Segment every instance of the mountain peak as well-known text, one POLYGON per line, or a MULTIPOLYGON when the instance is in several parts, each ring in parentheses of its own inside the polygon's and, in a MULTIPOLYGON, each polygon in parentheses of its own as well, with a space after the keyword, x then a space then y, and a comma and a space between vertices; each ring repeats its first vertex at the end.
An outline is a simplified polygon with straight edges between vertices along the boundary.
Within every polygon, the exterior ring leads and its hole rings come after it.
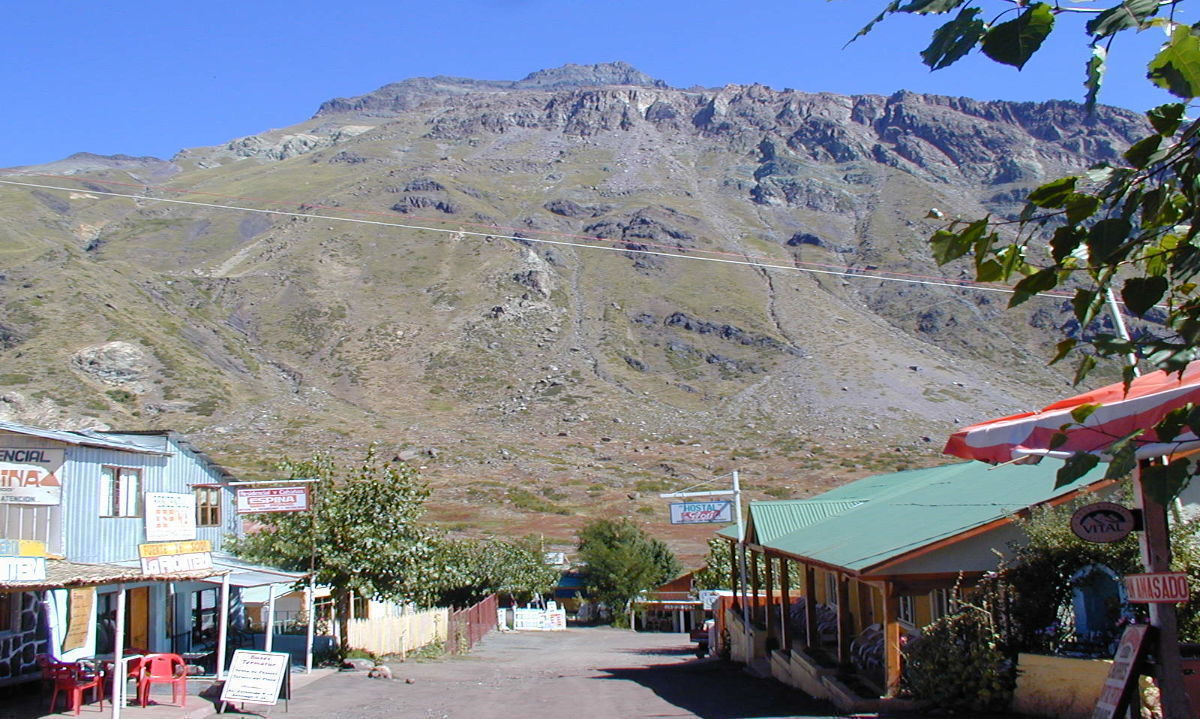
POLYGON ((535 71, 513 85, 517 89, 546 89, 570 87, 617 85, 631 85, 664 88, 668 87, 665 82, 654 78, 621 61, 583 65, 570 63, 554 68, 535 71))

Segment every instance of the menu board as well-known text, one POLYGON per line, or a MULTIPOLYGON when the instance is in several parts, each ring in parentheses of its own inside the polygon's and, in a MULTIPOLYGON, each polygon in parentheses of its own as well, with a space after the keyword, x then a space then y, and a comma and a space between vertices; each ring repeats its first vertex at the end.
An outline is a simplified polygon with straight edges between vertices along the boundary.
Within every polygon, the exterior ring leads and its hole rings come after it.
POLYGON ((61 643, 61 650, 65 652, 84 647, 87 641, 89 629, 93 621, 92 615, 95 593, 95 588, 90 587, 69 590, 67 629, 61 643))
POLYGON ((291 657, 288 653, 240 650, 235 651, 220 697, 221 702, 245 702, 269 705, 275 705, 280 697, 287 699, 290 692, 285 690, 284 681, 289 675, 291 657))

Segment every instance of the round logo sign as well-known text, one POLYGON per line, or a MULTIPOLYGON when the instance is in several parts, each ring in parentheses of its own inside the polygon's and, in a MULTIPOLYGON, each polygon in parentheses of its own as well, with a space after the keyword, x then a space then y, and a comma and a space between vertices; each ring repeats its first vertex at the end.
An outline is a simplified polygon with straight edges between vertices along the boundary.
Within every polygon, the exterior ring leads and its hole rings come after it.
POLYGON ((1109 502, 1100 502, 1081 507, 1073 513, 1071 520, 1072 531, 1080 538, 1090 542, 1103 543, 1114 542, 1124 538, 1134 529, 1135 521, 1133 513, 1123 506, 1109 502))

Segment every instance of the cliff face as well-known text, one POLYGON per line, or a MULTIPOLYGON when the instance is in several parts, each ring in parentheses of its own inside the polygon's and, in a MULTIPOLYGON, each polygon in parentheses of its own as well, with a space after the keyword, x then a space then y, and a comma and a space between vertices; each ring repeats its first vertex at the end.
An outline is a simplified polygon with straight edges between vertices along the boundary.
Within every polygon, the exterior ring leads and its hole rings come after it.
POLYGON ((307 122, 216 146, 186 150, 170 161, 79 155, 35 170, 62 176, 37 182, 69 189, 0 189, 0 248, 8 257, 0 284, 0 417, 22 421, 170 427, 186 431, 243 473, 266 472, 264 460, 325 447, 347 452, 372 440, 418 448, 444 500, 527 512, 630 511, 666 477, 704 477, 739 464, 782 497, 859 472, 928 461, 952 425, 1034 406, 1068 389, 1062 375, 1043 366, 1066 307, 1043 299, 1006 313, 1004 296, 927 283, 965 277, 963 267, 935 268, 925 247, 927 210, 1012 216, 1029 186, 1115 157, 1144 130, 1139 115, 1106 107, 1090 120, 1075 103, 1014 104, 911 94, 848 97, 743 86, 681 91, 619 63, 541 71, 513 83, 440 77, 408 80, 360 97, 327 101, 307 122))

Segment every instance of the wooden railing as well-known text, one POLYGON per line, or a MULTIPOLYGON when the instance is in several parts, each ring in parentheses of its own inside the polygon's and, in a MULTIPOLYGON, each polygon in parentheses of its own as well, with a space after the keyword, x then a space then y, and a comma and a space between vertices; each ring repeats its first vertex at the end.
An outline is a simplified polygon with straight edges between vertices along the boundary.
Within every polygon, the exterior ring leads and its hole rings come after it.
POLYGON ((473 606, 450 613, 446 648, 449 653, 466 653, 490 631, 496 628, 497 622, 498 601, 497 596, 493 594, 473 606))

